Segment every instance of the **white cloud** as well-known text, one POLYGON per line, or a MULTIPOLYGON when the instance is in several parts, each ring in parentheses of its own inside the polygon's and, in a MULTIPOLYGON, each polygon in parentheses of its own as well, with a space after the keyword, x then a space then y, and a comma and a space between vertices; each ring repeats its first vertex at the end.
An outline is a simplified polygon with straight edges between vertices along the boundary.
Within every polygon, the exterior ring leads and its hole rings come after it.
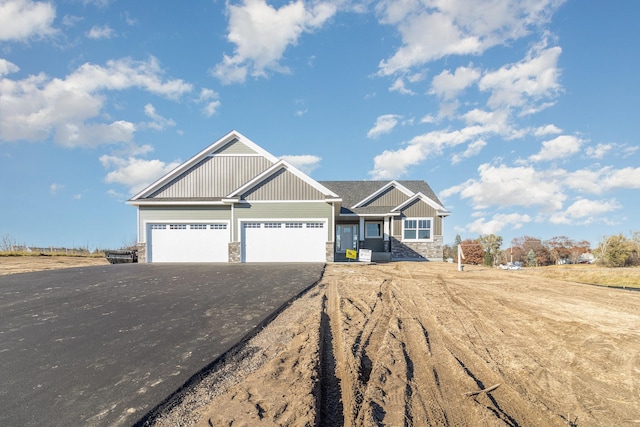
POLYGON ((61 184, 56 183, 52 183, 49 188, 49 191, 52 196, 54 196, 61 190, 66 186, 61 184))
POLYGON ((64 26, 69 28, 74 27, 80 22, 81 22, 85 19, 82 17, 66 14, 63 18, 62 22, 64 26))
POLYGON ((452 164, 456 164, 465 159, 478 155, 487 144, 487 142, 481 139, 472 142, 468 145, 466 150, 462 153, 454 154, 452 157, 452 164))
POLYGON ((584 141, 574 136, 566 135, 562 135, 550 140, 548 140, 543 142, 540 152, 529 157, 532 162, 547 161, 569 157, 579 152, 584 141))
POLYGON ((93 39, 108 39, 112 38, 116 36, 115 31, 107 25, 101 26, 96 25, 91 28, 87 33, 87 37, 93 39))
POLYGON ((147 122, 143 124, 144 127, 152 129, 158 131, 162 131, 167 127, 171 127, 175 126, 175 121, 171 119, 167 119, 157 113, 154 106, 149 103, 145 105, 144 110, 145 115, 152 119, 152 122, 147 122))
POLYGON ((105 102, 104 92, 137 88, 171 99, 177 99, 192 89, 191 85, 179 79, 165 79, 155 57, 145 61, 136 61, 126 58, 118 60, 109 60, 105 66, 86 63, 64 78, 50 78, 44 74, 32 75, 20 80, 0 79, 0 139, 7 141, 29 140, 33 141, 44 140, 53 135, 56 142, 68 146, 94 146, 105 143, 124 142, 131 141, 136 126, 124 120, 117 120, 110 123, 95 123, 102 115, 105 102))
POLYGON ((451 55, 478 55, 493 46, 525 36, 534 28, 542 25, 547 22, 563 0, 507 0, 503 1, 485 0, 456 0, 424 2, 413 0, 383 0, 375 7, 382 23, 396 26, 402 38, 402 46, 389 58, 379 63, 379 75, 391 75, 451 55))
POLYGON ((458 67, 452 75, 448 70, 441 71, 441 73, 433 78, 429 93, 434 94, 445 100, 449 100, 454 98, 462 91, 477 81, 480 77, 480 71, 476 69, 468 67, 458 67))
POLYGON ((367 133, 367 138, 375 138, 381 135, 390 133, 396 126, 401 116, 393 114, 386 114, 378 117, 374 125, 367 133))
POLYGON ((0 41, 25 41, 33 37, 42 37, 54 34, 56 30, 52 26, 56 13, 54 3, 44 2, 36 2, 29 0, 5 0, 0 3, 0 41))
POLYGON ((204 104, 202 111, 206 117, 211 117, 217 114, 219 109, 221 106, 221 102, 218 100, 219 94, 211 89, 203 88, 197 101, 198 102, 204 104))
POLYGON ((105 176, 105 182, 119 184, 128 187, 130 194, 134 194, 140 191, 179 165, 179 161, 166 163, 156 159, 152 160, 148 160, 132 157, 125 158, 114 156, 104 155, 100 157, 100 161, 105 169, 113 169, 105 176))
POLYGON ((389 88, 390 93, 391 92, 397 92, 404 95, 415 95, 415 92, 405 87, 404 78, 400 77, 398 77, 389 88))
POLYGON ((559 82, 560 72, 557 65, 562 49, 557 47, 546 48, 546 40, 539 45, 531 49, 523 61, 513 64, 506 65, 495 71, 484 73, 478 84, 480 90, 491 92, 487 105, 493 109, 502 108, 519 108, 527 114, 534 113, 553 104, 551 103, 540 103, 541 100, 555 96, 561 89, 559 82))
POLYGON ((429 157, 437 156, 442 154, 444 149, 449 148, 472 141, 484 135, 492 132, 491 127, 479 126, 469 126, 460 130, 450 131, 445 131, 441 130, 429 132, 415 137, 408 142, 406 147, 395 150, 386 150, 374 158, 374 169, 368 173, 374 179, 393 179, 398 178, 406 174, 408 168, 412 166, 420 163, 429 157))
POLYGON ((436 118, 432 115, 430 114, 426 114, 420 121, 420 123, 432 123, 436 122, 436 118))
POLYGON ((609 152, 614 148, 614 144, 598 144, 594 147, 587 147, 585 151, 588 157, 597 159, 601 159, 609 152))
POLYGON ((285 155, 280 157, 281 159, 286 161, 297 168, 304 172, 304 173, 309 174, 318 167, 321 160, 321 158, 317 156, 311 155, 285 155))
POLYGON ((0 77, 2 77, 9 74, 14 73, 19 71, 19 67, 9 61, 2 58, 0 58, 0 77))
POLYGON ((531 216, 524 214, 512 213, 514 214, 496 214, 489 220, 487 220, 483 217, 477 219, 471 223, 466 225, 465 230, 470 233, 476 233, 480 235, 497 234, 502 230, 506 228, 510 228, 516 230, 522 228, 523 224, 531 222, 531 216))
POLYGON ((506 165, 495 166, 487 164, 483 164, 478 167, 478 178, 469 180, 461 184, 444 190, 441 194, 443 198, 449 197, 454 194, 458 194, 463 199, 471 199, 474 209, 484 209, 490 206, 496 206, 505 207, 509 206, 538 207, 544 212, 551 212, 560 210, 567 197, 563 189, 563 174, 552 170, 538 171, 531 167, 510 167, 506 165))
POLYGON ((277 9, 268 4, 263 0, 244 0, 241 4, 237 5, 228 4, 229 22, 227 39, 235 45, 234 56, 223 55, 223 61, 215 66, 212 72, 221 82, 227 84, 244 82, 248 74, 254 77, 265 77, 268 70, 285 73, 290 72, 288 68, 279 63, 287 47, 297 44, 299 37, 306 32, 311 32, 321 27, 337 11, 336 6, 328 2, 319 2, 309 6, 303 0, 298 0, 285 5, 277 9))
POLYGON ((536 136, 545 136, 554 134, 558 134, 562 133, 562 130, 556 126, 552 124, 551 124, 536 128, 533 133, 536 136))
POLYGON ((583 225, 591 223, 598 219, 598 218, 611 212, 620 209, 621 205, 614 199, 608 200, 592 200, 581 198, 572 204, 563 212, 557 213, 549 218, 550 222, 557 224, 579 224, 583 225))
POLYGON ((634 167, 628 167, 616 170, 605 166, 601 171, 600 179, 594 183, 598 188, 600 193, 616 189, 640 189, 640 167, 632 168, 634 167))
POLYGON ((125 121, 116 121, 109 124, 101 123, 79 123, 81 124, 68 123, 60 124, 55 131, 54 139, 60 145, 68 147, 78 147, 82 146, 93 147, 102 144, 119 143, 124 142, 131 143, 137 127, 132 123, 125 121))

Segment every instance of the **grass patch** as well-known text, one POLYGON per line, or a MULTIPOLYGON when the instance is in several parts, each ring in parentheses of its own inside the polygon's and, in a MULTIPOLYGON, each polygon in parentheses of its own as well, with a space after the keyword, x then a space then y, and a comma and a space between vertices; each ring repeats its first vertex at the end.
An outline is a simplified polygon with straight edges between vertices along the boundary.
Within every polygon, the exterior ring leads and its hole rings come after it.
POLYGON ((601 267, 596 265, 582 264, 577 265, 564 265, 530 268, 523 269, 524 274, 549 278, 597 285, 621 287, 640 288, 640 267, 613 268, 601 267))
POLYGON ((38 252, 30 251, 32 252, 24 251, 0 251, 0 257, 30 257, 49 256, 58 257, 62 256, 69 257, 97 258, 100 258, 105 256, 104 252, 82 252, 69 250, 68 252, 62 251, 48 251, 38 252))

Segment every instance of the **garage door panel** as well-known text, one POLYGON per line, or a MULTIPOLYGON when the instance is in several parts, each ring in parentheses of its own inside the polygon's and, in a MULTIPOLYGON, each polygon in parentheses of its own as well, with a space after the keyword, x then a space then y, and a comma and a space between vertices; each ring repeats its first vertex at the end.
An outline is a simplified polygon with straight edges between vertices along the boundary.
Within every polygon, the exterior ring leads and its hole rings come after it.
POLYGON ((150 262, 228 262, 229 231, 226 223, 218 223, 212 224, 199 223, 195 224, 150 224, 148 232, 149 239, 148 244, 150 250, 150 262))
POLYGON ((325 262, 326 258, 325 249, 327 237, 326 222, 310 221, 279 221, 273 222, 264 221, 260 222, 248 222, 242 223, 242 262, 325 262))

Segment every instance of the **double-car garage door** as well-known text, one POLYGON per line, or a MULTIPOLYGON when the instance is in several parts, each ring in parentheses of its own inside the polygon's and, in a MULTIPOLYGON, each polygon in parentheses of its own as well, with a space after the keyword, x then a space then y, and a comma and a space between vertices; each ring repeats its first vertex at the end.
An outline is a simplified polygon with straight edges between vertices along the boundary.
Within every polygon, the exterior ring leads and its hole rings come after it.
MULTIPOLYGON (((241 221, 240 224, 241 262, 324 262, 326 258, 325 249, 328 234, 326 221, 241 221)), ((228 222, 217 223, 177 223, 149 224, 147 231, 147 258, 149 262, 229 262, 229 254, 230 231, 228 222)))
POLYGON ((325 262, 326 258, 325 249, 327 238, 327 226, 325 221, 251 221, 253 222, 241 222, 242 262, 325 262))
POLYGON ((188 224, 182 223, 152 224, 148 225, 147 257, 149 262, 228 262, 228 250, 229 236, 228 223, 222 222, 218 223, 192 223, 188 224))

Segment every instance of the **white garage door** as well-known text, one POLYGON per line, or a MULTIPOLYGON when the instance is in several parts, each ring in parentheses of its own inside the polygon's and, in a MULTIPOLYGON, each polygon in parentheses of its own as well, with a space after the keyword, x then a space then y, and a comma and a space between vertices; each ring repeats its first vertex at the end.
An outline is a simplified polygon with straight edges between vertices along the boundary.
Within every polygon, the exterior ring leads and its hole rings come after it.
POLYGON ((148 229, 148 256, 149 262, 228 262, 228 254, 229 232, 227 223, 194 223, 184 224, 168 223, 166 224, 149 224, 148 229))
POLYGON ((243 222, 241 226, 242 256, 242 262, 326 262, 325 248, 328 234, 326 221, 257 221, 255 222, 243 222))

